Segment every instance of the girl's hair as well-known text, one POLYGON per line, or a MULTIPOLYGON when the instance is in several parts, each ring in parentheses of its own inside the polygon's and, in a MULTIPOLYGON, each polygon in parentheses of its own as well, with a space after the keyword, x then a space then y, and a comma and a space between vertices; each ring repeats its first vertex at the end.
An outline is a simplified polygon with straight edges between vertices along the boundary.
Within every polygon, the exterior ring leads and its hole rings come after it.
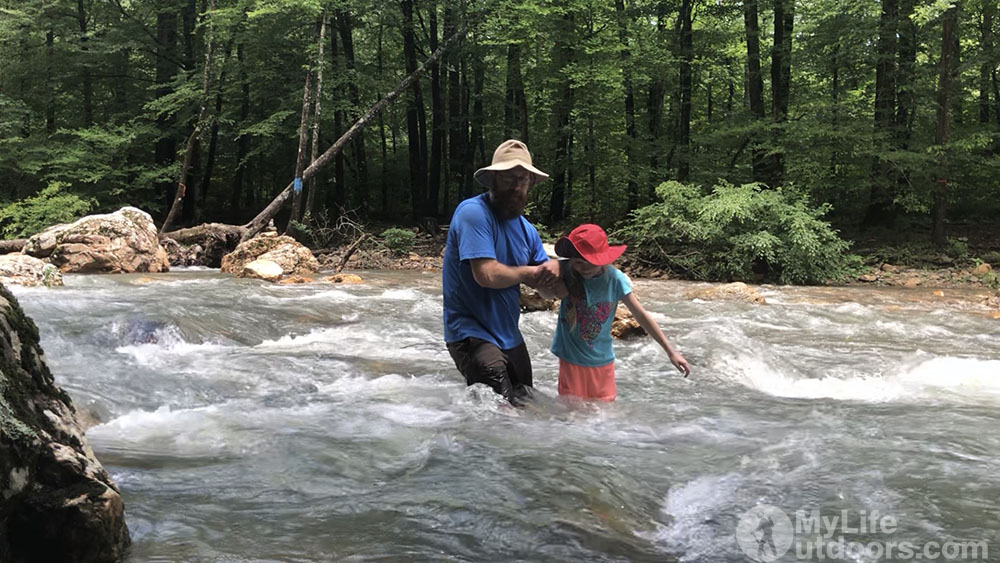
POLYGON ((575 301, 580 300, 585 300, 586 296, 581 277, 574 271, 570 260, 566 260, 561 264, 562 270, 562 275, 569 294, 575 301))

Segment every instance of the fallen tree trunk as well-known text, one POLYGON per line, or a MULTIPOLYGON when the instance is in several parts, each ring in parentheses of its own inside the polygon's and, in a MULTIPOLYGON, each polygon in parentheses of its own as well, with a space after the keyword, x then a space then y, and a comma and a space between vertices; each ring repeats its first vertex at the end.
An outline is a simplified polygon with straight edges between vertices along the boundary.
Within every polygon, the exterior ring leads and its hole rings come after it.
POLYGON ((17 239, 13 240, 4 240, 0 241, 0 254, 4 254, 20 252, 27 242, 27 239, 17 239))
MULTIPOLYGON (((408 76, 394 89, 368 110, 366 114, 359 119, 329 148, 306 168, 300 178, 303 183, 308 182, 316 173, 320 169, 332 159, 361 131, 364 126, 408 88, 453 44, 465 33, 466 26, 462 26, 457 32, 440 45, 424 63, 408 76)), ((246 231, 243 235, 242 240, 248 240, 261 231, 264 227, 277 213, 292 194, 295 182, 293 181, 286 186, 259 215, 245 225, 246 231)))
POLYGON ((246 227, 219 223, 207 223, 192 227, 177 230, 172 232, 161 234, 160 238, 170 238, 181 244, 187 245, 200 243, 204 239, 212 237, 232 238, 237 240, 242 237, 246 227))

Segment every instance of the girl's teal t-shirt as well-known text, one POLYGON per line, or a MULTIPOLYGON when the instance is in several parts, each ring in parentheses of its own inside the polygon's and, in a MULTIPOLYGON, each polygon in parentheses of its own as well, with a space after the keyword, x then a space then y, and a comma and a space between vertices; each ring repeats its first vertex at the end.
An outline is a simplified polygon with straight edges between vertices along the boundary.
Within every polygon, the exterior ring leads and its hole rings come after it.
MULTIPOLYGON (((613 266, 605 266, 602 273, 590 279, 576 278, 582 282, 585 296, 581 300, 570 295, 562 299, 555 335, 551 348, 552 353, 563 360, 579 365, 591 367, 602 366, 615 361, 611 329, 618 302, 632 290, 631 282, 625 274, 613 266)), ((568 261, 562 264, 564 275, 572 275, 568 261)))

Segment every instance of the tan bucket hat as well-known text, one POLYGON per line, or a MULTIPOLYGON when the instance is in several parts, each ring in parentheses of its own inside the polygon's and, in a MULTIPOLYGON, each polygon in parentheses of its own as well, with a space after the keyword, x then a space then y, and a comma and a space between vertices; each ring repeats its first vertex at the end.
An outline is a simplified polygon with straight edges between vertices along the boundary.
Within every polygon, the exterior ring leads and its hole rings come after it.
POLYGON ((492 187, 492 177, 491 172, 509 170, 519 166, 523 168, 532 174, 532 186, 549 177, 544 173, 533 166, 531 156, 525 144, 517 140, 507 140, 500 144, 495 151, 491 165, 480 169, 475 172, 474 177, 478 183, 488 188, 492 187))

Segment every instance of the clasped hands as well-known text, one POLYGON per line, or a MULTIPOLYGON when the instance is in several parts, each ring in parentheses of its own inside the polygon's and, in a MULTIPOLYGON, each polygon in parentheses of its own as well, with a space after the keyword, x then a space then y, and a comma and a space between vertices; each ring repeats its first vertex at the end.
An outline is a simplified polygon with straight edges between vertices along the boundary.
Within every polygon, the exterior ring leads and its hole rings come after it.
POLYGON ((559 279, 560 267, 557 260, 549 260, 534 267, 535 269, 528 284, 538 289, 543 289, 554 290, 559 279))

